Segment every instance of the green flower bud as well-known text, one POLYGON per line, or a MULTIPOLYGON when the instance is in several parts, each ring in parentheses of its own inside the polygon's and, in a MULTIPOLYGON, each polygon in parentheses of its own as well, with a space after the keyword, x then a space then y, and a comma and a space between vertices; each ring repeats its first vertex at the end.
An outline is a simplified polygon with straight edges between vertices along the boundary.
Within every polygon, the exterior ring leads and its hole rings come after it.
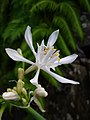
POLYGON ((13 90, 11 88, 7 88, 7 92, 11 92, 13 90))
POLYGON ((18 70, 18 79, 21 79, 22 80, 24 76, 24 69, 20 68, 18 70))
POLYGON ((22 101, 23 105, 27 105, 27 102, 25 98, 22 98, 22 101))
POLYGON ((14 88, 12 89, 16 91, 18 89, 16 87, 12 87, 14 88))
POLYGON ((18 47, 17 51, 22 57, 23 55, 22 54, 22 50, 19 48, 18 47))
POLYGON ((20 93, 21 93, 24 83, 21 79, 19 79, 17 85, 17 92, 20 93))
POLYGON ((25 88, 22 88, 22 91, 23 95, 27 96, 27 92, 25 88))

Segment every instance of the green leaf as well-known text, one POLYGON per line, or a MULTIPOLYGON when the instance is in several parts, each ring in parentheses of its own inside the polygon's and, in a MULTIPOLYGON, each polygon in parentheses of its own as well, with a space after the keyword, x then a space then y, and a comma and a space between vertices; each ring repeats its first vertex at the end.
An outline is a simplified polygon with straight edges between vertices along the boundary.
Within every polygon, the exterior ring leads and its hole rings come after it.
POLYGON ((49 0, 51 1, 46 0, 43 0, 39 1, 35 4, 34 4, 30 10, 31 13, 36 12, 40 10, 45 10, 43 9, 47 10, 46 9, 53 11, 55 11, 57 9, 57 5, 56 2, 49 0))
POLYGON ((41 72, 44 76, 46 79, 47 80, 54 86, 58 88, 59 86, 59 84, 57 80, 56 80, 48 74, 46 72, 42 71, 41 72))
POLYGON ((58 16, 54 17, 53 22, 53 23, 60 28, 60 35, 61 33, 66 43, 69 44, 69 47, 70 45, 73 50, 76 50, 76 45, 75 40, 69 27, 69 26, 64 18, 58 16))
POLYGON ((77 33, 80 37, 82 40, 83 36, 83 32, 81 26, 80 21, 76 12, 74 8, 67 2, 63 2, 60 4, 59 5, 61 13, 67 17, 67 19, 72 26, 74 30, 75 28, 77 32, 77 33))
POLYGON ((60 48, 61 54, 68 55, 72 54, 71 53, 68 48, 67 45, 64 40, 62 36, 59 34, 59 39, 58 37, 57 44, 58 48, 60 48))
POLYGON ((88 0, 79 0, 80 4, 89 12, 90 12, 90 1, 88 0))

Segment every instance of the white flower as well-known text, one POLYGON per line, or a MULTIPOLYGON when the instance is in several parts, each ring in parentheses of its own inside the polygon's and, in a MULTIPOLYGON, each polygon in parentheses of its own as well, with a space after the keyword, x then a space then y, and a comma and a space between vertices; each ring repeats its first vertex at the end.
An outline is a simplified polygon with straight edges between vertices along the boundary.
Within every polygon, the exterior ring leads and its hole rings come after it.
POLYGON ((57 39, 59 32, 59 30, 54 31, 50 36, 47 43, 47 46, 44 45, 44 39, 41 44, 40 46, 37 42, 37 46, 38 48, 36 53, 35 50, 33 46, 32 40, 31 27, 28 26, 25 32, 25 38, 27 43, 32 51, 34 55, 36 60, 35 63, 27 59, 22 56, 15 50, 8 48, 5 49, 7 54, 8 54, 10 58, 11 58, 15 61, 20 61, 25 62, 31 64, 31 65, 25 72, 26 74, 31 71, 37 69, 37 70, 36 74, 32 80, 30 80, 31 83, 37 86, 38 84, 38 77, 41 69, 42 70, 43 70, 52 76, 57 80, 62 83, 78 84, 80 83, 78 82, 76 82, 72 80, 67 79, 58 75, 50 70, 51 67, 54 71, 55 69, 55 67, 59 66, 59 65, 72 63, 78 56, 77 54, 73 54, 66 57, 60 59, 59 56, 59 50, 56 50, 53 45, 54 45, 57 39))
POLYGON ((4 100, 19 100, 19 97, 16 91, 13 91, 9 92, 4 92, 2 95, 2 96, 4 100))
POLYGON ((33 100, 34 101, 42 112, 46 112, 45 111, 42 106, 39 100, 40 98, 45 97, 48 95, 48 94, 43 87, 42 88, 40 84, 38 84, 38 85, 34 92, 33 91, 29 92, 33 94, 33 96, 30 101, 30 104, 33 100))

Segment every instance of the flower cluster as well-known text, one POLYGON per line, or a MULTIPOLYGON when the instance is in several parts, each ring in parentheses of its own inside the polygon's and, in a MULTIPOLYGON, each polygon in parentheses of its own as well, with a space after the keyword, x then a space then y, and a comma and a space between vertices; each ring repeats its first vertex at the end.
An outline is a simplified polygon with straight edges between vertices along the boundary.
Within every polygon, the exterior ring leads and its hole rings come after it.
POLYGON ((35 58, 35 62, 33 62, 23 57, 21 51, 12 49, 11 48, 7 48, 5 49, 7 54, 9 55, 9 57, 15 61, 21 61, 30 64, 30 67, 28 68, 24 71, 24 70, 20 68, 18 71, 18 79, 17 86, 12 89, 7 89, 7 92, 3 93, 2 97, 3 97, 4 100, 13 100, 22 101, 23 105, 25 106, 32 102, 32 100, 36 103, 41 111, 44 112, 44 111, 39 101, 39 98, 44 97, 46 97, 48 94, 45 90, 38 82, 39 74, 40 74, 40 70, 42 70, 49 74, 53 77, 58 81, 62 83, 79 84, 79 82, 78 82, 64 78, 65 77, 60 76, 54 72, 51 71, 52 68, 55 72, 55 67, 59 66, 59 65, 72 63, 78 56, 77 54, 73 54, 63 58, 60 58, 60 54, 59 53, 60 51, 55 49, 54 46, 55 43, 58 37, 59 31, 59 30, 54 31, 50 36, 48 40, 47 45, 44 44, 44 40, 43 39, 40 45, 37 42, 37 53, 35 50, 33 46, 32 38, 31 27, 27 26, 25 33, 25 39, 28 45, 33 53, 35 58), (29 81, 37 88, 33 91, 30 91, 29 94, 29 96, 24 86, 23 77, 24 75, 29 73, 30 72, 34 70, 36 70, 36 73, 34 77, 29 81), (30 97, 31 96, 33 97, 30 97))

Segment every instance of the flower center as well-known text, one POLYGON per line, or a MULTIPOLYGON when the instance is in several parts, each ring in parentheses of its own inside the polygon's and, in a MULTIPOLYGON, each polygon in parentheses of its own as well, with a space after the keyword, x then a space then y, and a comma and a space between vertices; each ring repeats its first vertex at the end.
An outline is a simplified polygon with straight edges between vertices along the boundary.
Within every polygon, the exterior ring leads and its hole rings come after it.
MULTIPOLYGON (((58 61, 59 60, 60 60, 59 54, 60 55, 58 50, 57 52, 55 48, 54 49, 54 45, 51 49, 52 51, 56 51, 49 56, 51 57, 49 58, 54 58, 56 55, 58 61)), ((45 47, 44 50, 44 55, 48 55, 47 54, 50 49, 51 48, 45 47)))

